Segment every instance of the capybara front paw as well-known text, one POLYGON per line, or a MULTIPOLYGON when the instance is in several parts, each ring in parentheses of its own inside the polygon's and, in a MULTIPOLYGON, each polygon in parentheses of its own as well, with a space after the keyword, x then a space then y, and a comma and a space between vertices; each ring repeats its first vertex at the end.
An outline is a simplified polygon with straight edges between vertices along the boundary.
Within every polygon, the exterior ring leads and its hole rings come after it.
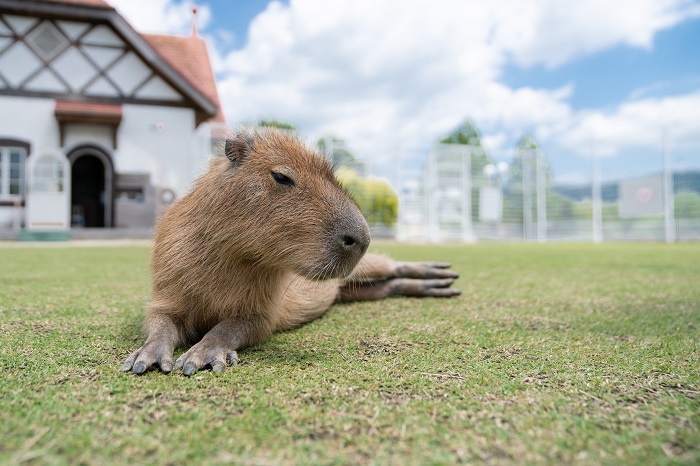
POLYGON ((126 372, 131 371, 136 374, 141 374, 145 372, 150 368, 157 365, 165 373, 171 372, 173 365, 173 348, 165 342, 159 341, 147 342, 140 348, 130 355, 121 367, 121 371, 126 372))
POLYGON ((213 372, 222 372, 225 368, 227 364, 233 366, 238 363, 238 356, 236 351, 219 345, 208 345, 202 341, 195 345, 177 359, 173 368, 173 370, 183 369, 184 375, 189 376, 194 375, 197 371, 209 366, 213 372))

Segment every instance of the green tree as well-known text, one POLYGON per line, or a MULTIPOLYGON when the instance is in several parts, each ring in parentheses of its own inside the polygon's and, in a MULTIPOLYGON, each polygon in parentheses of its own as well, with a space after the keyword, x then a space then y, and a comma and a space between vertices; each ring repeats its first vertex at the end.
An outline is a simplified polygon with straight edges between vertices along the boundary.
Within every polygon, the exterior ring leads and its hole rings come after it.
POLYGON ((330 160, 337 178, 357 203, 366 219, 371 224, 380 224, 390 227, 394 226, 398 218, 398 200, 397 196, 386 181, 374 178, 368 178, 364 176, 366 169, 365 164, 353 154, 344 140, 331 136, 320 138, 317 144, 319 151, 325 154, 330 160))
POLYGON ((469 120, 466 120, 439 141, 440 144, 458 144, 470 146, 478 150, 471 150, 471 171, 473 177, 481 177, 483 174, 483 168, 492 162, 482 145, 480 135, 473 122, 469 120))
POLYGON ((275 128, 292 132, 296 132, 296 127, 290 123, 280 121, 273 119, 260 119, 256 126, 263 127, 268 127, 275 128))
POLYGON ((396 194, 387 182, 383 180, 375 178, 366 178, 362 177, 354 170, 350 168, 344 168, 341 173, 337 173, 337 177, 341 183, 356 202, 369 224, 382 224, 389 227, 395 226, 398 216, 398 199, 396 194))
POLYGON ((700 219, 700 195, 691 191, 684 191, 675 195, 674 200, 674 208, 675 218, 682 219, 700 219))
POLYGON ((507 222, 519 223, 524 221, 523 209, 524 193, 529 190, 532 201, 532 218, 535 222, 537 218, 537 182, 544 183, 545 189, 547 218, 551 220, 561 220, 573 218, 577 209, 573 200, 552 191, 551 186, 552 174, 549 162, 541 155, 539 146, 534 138, 529 135, 524 135, 517 141, 515 155, 508 169, 508 186, 506 190, 504 201, 505 210, 504 219, 507 222), (540 157, 543 178, 538 179, 538 157, 540 157))
MULTIPOLYGON (((537 171, 538 167, 537 160, 540 150, 539 146, 535 140, 530 135, 523 135, 516 145, 515 155, 509 167, 509 180, 516 185, 522 186, 525 173, 529 173, 532 187, 536 188, 537 171)), ((543 181, 546 185, 548 191, 551 185, 552 175, 551 168, 548 161, 542 156, 541 160, 544 177, 543 181)))
MULTIPOLYGON (((536 160, 534 156, 538 152, 539 148, 535 140, 527 135, 523 135, 516 144, 515 155, 508 168, 508 183, 504 193, 504 223, 524 223, 524 217, 523 211, 524 207, 525 190, 529 190, 533 201, 532 218, 537 218, 535 198, 536 192, 535 180, 536 168, 536 160)), ((571 210, 572 206, 565 206, 566 202, 564 198, 556 198, 553 207, 555 212, 571 210)))
POLYGON ((482 146, 480 135, 473 122, 467 119, 439 141, 440 144, 457 144, 469 146, 473 149, 469 150, 471 154, 470 163, 472 180, 474 181, 471 196, 471 214, 473 220, 478 220, 479 213, 480 197, 479 184, 487 181, 483 172, 486 165, 493 164, 487 153, 482 146))
POLYGON ((439 142, 443 144, 460 144, 481 147, 481 143, 480 136, 473 122, 469 120, 466 120, 455 128, 447 135, 440 140, 439 142))
POLYGON ((348 147, 345 140, 331 136, 327 136, 317 140, 317 146, 320 152, 326 155, 332 164, 334 171, 339 172, 344 169, 351 169, 363 175, 365 174, 366 170, 365 164, 357 159, 348 147))

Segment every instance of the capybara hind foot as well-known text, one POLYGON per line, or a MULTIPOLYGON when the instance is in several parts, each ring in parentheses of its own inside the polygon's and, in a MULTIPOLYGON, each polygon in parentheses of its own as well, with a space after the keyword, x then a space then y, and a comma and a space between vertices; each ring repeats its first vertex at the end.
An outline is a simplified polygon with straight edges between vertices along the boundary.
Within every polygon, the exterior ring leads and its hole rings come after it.
POLYGON ((459 277, 459 274, 448 269, 452 264, 440 262, 398 262, 395 272, 395 277, 400 278, 429 279, 444 278, 442 279, 450 278, 455 279, 459 277))
POLYGON ((431 297, 450 297, 460 295, 461 291, 450 287, 454 282, 454 278, 430 279, 399 278, 390 281, 391 285, 391 295, 398 296, 431 297))
POLYGON ((238 356, 236 351, 228 346, 212 344, 202 340, 178 358, 173 369, 178 370, 182 367, 184 375, 189 376, 194 375, 197 371, 209 366, 213 372, 222 372, 225 368, 227 364, 233 366, 238 363, 238 356))
POLYGON ((157 366, 165 373, 169 373, 173 368, 173 356, 174 346, 167 341, 161 340, 149 340, 140 348, 131 354, 121 367, 121 371, 126 372, 131 371, 137 374, 142 374, 152 367, 157 366))

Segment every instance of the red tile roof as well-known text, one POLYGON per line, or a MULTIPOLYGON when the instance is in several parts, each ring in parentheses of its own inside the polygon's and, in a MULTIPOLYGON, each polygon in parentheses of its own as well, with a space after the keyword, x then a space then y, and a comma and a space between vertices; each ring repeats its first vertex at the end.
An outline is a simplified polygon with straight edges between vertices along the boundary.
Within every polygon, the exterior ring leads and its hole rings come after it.
POLYGON ((49 3, 59 3, 63 4, 81 6, 101 8, 114 9, 113 7, 108 4, 105 0, 39 0, 49 3))
POLYGON ((215 116, 211 117, 208 121, 220 123, 226 123, 223 113, 216 86, 216 82, 209 57, 208 49, 205 40, 196 35, 184 36, 156 35, 152 34, 141 34, 144 38, 161 56, 167 62, 218 108, 215 116))
MULTIPOLYGON (((141 34, 145 40, 161 57, 165 61, 193 87, 216 107, 216 114, 205 121, 221 123, 226 123, 217 91, 215 77, 212 69, 207 46, 205 40, 195 34, 188 36, 180 36, 141 34)), ((115 10, 106 0, 34 0, 40 3, 52 3, 115 10)))

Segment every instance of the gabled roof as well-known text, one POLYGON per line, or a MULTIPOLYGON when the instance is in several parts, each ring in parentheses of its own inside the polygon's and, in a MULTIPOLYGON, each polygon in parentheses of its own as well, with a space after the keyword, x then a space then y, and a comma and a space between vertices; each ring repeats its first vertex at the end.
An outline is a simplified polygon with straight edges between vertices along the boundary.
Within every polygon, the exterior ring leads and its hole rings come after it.
POLYGON ((46 17, 108 23, 133 47, 139 56, 171 85, 195 105, 197 112, 197 123, 204 121, 225 122, 205 41, 197 35, 183 37, 179 36, 145 35, 140 34, 111 6, 104 0, 0 0, 0 9, 12 11, 18 14, 41 15, 46 17))
POLYGON ((84 6, 101 8, 114 9, 113 7, 108 4, 105 0, 37 0, 42 1, 49 3, 61 3, 71 5, 79 5, 84 6))
POLYGON ((198 35, 180 36, 141 34, 146 40, 161 56, 167 62, 190 82, 210 100, 217 105, 217 114, 209 120, 225 124, 225 120, 222 110, 216 86, 216 82, 209 57, 206 41, 198 35))

